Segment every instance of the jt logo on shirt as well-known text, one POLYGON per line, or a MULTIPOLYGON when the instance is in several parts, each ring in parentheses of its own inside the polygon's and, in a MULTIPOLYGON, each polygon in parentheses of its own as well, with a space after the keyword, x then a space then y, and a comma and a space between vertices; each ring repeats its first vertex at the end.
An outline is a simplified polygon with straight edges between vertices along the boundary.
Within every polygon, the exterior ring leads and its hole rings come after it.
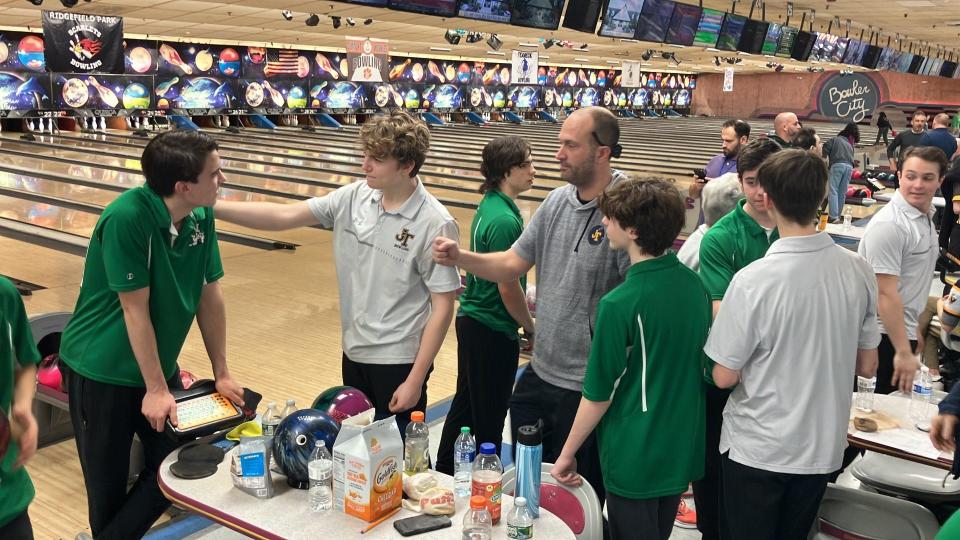
POLYGON ((399 243, 394 247, 398 247, 404 249, 408 249, 407 241, 415 238, 415 235, 411 234, 408 229, 402 228, 401 232, 395 235, 395 240, 399 243))

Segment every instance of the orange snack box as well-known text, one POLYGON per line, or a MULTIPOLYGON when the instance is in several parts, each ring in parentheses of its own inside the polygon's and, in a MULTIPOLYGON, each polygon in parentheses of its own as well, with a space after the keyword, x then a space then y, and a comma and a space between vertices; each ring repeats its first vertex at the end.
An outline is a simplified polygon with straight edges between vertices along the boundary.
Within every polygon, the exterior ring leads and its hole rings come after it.
POLYGON ((394 416, 362 426, 363 419, 372 417, 362 414, 344 421, 333 450, 334 508, 369 522, 374 521, 401 505, 402 495, 402 470, 403 444, 394 416))

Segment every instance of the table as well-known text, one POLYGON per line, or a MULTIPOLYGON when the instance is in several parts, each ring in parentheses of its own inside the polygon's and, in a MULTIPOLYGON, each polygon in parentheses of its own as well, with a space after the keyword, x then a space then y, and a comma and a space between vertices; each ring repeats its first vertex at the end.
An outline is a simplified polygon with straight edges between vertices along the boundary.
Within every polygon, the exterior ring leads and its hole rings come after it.
MULTIPOLYGON (((366 522, 335 510, 317 514, 308 511, 308 491, 290 488, 282 475, 273 475, 275 494, 271 499, 259 499, 234 487, 230 475, 230 452, 226 456, 215 474, 204 479, 192 480, 180 479, 169 472, 169 465, 178 459, 175 451, 160 466, 159 484, 162 492, 171 501, 251 538, 268 539, 299 538, 339 538, 361 538, 368 540, 400 538, 392 524, 394 520, 418 515, 405 509, 361 537, 360 530, 366 526, 366 522)), ((535 537, 560 540, 576 538, 573 533, 558 517, 541 507, 539 518, 534 522, 535 537)), ((420 540, 461 540, 461 527, 467 504, 461 504, 452 519, 453 527, 415 536, 420 540)), ((493 539, 506 539, 506 515, 513 506, 513 497, 503 494, 503 517, 494 530, 493 539)), ((453 489, 453 477, 433 471, 441 486, 453 489)))
MULTIPOLYGON (((851 409, 847 438, 850 445, 875 452, 942 469, 950 470, 953 460, 953 452, 938 452, 929 440, 929 434, 914 427, 915 422, 909 419, 910 397, 878 394, 874 398, 874 410, 882 412, 888 416, 897 420, 901 427, 870 433, 862 432, 854 429, 852 419, 859 411, 855 408, 856 394, 854 392, 854 404, 851 409)), ((936 405, 928 405, 931 418, 936 413, 936 405)))

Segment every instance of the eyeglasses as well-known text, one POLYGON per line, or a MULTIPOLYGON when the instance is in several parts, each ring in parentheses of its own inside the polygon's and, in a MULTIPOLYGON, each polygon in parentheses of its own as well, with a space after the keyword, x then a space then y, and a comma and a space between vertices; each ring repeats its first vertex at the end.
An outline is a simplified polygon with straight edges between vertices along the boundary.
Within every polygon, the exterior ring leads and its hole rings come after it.
POLYGON ((599 137, 595 131, 591 131, 591 134, 595 142, 600 146, 605 146, 611 149, 611 157, 615 158, 620 157, 622 149, 621 145, 617 144, 610 145, 603 142, 599 137))

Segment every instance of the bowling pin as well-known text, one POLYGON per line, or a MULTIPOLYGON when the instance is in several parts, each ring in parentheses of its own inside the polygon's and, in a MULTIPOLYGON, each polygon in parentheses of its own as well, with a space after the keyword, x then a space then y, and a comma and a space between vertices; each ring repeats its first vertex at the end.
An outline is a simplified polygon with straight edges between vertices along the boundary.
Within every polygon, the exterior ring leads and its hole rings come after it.
POLYGON ((218 115, 217 115, 213 117, 213 122, 215 127, 222 127, 222 118, 218 115))
POLYGON ((225 127, 229 127, 231 124, 230 116, 228 115, 222 115, 221 118, 221 124, 225 127))
POLYGON ((292 121, 294 126, 298 126, 299 124, 299 119, 297 115, 293 115, 292 121))
POLYGON ((130 129, 131 130, 135 129, 134 123, 134 119, 130 117, 125 117, 125 122, 129 130, 130 129))
POLYGON ((105 117, 100 116, 98 120, 98 126, 100 130, 106 130, 107 127, 105 117))

